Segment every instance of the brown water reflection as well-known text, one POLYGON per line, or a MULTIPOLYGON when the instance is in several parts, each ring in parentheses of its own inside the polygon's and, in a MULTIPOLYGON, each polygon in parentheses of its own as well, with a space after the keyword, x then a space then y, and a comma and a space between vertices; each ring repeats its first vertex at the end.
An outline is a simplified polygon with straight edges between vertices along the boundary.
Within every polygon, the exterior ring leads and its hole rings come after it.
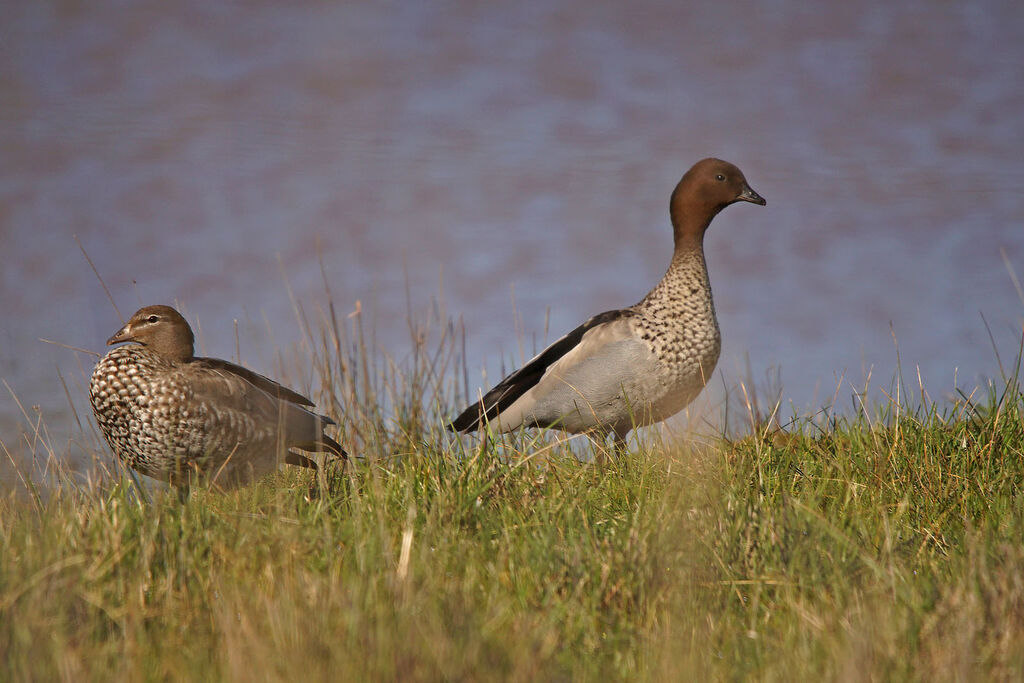
MULTIPOLYGON (((486 6, 469 2, 222 5, 218 3, 19 3, 0 26, 0 238, 2 242, 0 372, 24 403, 38 405, 57 434, 76 431, 56 370, 73 377, 88 359, 37 341, 41 337, 96 350, 119 322, 73 238, 81 240, 126 315, 139 304, 179 301, 201 325, 205 352, 230 357, 239 318, 244 360, 270 372, 273 348, 299 340, 281 270, 300 301, 323 302, 318 253, 336 297, 347 306, 360 299, 375 314, 382 343, 398 353, 405 343, 405 278, 424 307, 443 273, 447 308, 466 319, 470 368, 491 370, 516 351, 509 291, 513 285, 526 332, 540 336, 548 308, 554 335, 595 312, 637 301, 666 266, 668 193, 690 163, 711 153, 736 162, 770 203, 766 209, 732 208, 717 221, 706 244, 726 346, 720 368, 727 384, 737 380, 746 353, 758 378, 770 366, 781 366, 784 392, 800 409, 826 401, 843 371, 859 382, 868 367, 887 383, 895 363, 890 324, 898 337, 904 367, 918 365, 935 397, 951 390, 955 368, 964 386, 999 372, 980 313, 985 314, 1004 359, 1015 352, 1024 312, 999 251, 1024 275, 1024 92, 1018 75, 1024 60, 1024 11, 1012 2, 811 5, 783 0, 727 4, 598 3, 567 0, 486 6)), ((11 444, 25 423, 13 400, 0 398, 0 434, 11 444)))

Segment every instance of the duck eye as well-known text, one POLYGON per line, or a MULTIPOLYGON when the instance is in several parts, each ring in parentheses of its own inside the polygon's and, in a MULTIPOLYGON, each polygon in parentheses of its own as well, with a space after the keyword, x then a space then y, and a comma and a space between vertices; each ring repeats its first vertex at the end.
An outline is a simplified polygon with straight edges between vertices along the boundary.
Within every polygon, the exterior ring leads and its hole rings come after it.
POLYGON ((159 317, 156 315, 151 315, 147 317, 147 322, 151 323, 155 323, 159 321, 159 317))
POLYGON ((716 180, 724 182, 726 179, 724 175, 722 174, 717 174, 716 176, 716 180))

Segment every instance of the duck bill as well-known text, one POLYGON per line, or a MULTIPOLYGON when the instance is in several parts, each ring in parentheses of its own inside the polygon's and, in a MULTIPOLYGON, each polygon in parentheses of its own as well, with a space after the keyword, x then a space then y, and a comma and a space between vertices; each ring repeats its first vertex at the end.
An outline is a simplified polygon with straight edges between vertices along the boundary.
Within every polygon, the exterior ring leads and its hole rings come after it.
POLYGON ((133 341, 131 334, 131 326, 130 323, 124 326, 106 341, 107 346, 130 341, 133 341))
POLYGON ((766 205, 766 200, 751 188, 749 185, 745 185, 743 190, 736 200, 744 201, 764 206, 766 205))

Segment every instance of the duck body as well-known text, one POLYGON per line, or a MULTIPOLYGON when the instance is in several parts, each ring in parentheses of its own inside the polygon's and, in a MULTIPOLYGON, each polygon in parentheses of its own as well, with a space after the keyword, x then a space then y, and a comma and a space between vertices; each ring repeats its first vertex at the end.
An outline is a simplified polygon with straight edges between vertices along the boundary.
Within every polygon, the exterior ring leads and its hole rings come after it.
POLYGON ((90 380, 90 398, 97 423, 117 458, 138 472, 177 485, 187 485, 200 474, 222 487, 229 488, 253 481, 276 469, 282 461, 312 467, 315 462, 290 450, 326 451, 344 458, 344 450, 323 432, 333 421, 310 410, 313 402, 265 377, 227 361, 192 356, 192 334, 183 318, 170 307, 152 306, 140 310, 108 343, 137 342, 111 350, 98 363, 90 380), (160 333, 173 333, 179 337, 177 348, 158 338, 160 333))
POLYGON ((750 188, 739 169, 727 162, 709 158, 698 163, 684 176, 674 192, 670 206, 675 238, 674 256, 664 277, 640 302, 628 308, 605 312, 592 318, 548 347, 516 372, 511 374, 451 422, 455 431, 472 431, 485 422, 500 431, 512 431, 525 427, 552 427, 571 432, 612 432, 620 442, 632 428, 656 423, 678 413, 699 394, 712 374, 720 354, 721 340, 703 249, 704 232, 714 216, 726 205, 742 200, 764 205, 765 201, 750 188))

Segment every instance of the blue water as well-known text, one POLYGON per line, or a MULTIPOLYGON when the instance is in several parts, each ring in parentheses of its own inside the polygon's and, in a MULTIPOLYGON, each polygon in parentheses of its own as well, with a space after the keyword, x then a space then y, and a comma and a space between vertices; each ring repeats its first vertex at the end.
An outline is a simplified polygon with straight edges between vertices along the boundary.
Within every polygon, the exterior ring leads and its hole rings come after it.
POLYGON ((1017 2, 936 3, 929 0, 821 6, 786 0, 722 4, 520 2, 491 7, 472 2, 255 4, 152 2, 22 3, 6 9, 0 37, 0 374, 30 414, 27 421, 6 388, 0 396, 0 440, 13 452, 24 452, 24 431, 41 412, 59 450, 80 433, 58 374, 65 376, 73 403, 82 409, 91 357, 38 341, 42 338, 97 351, 121 322, 75 240, 87 251, 125 317, 143 303, 176 303, 197 326, 203 353, 234 359, 237 319, 243 362, 275 375, 275 351, 301 342, 288 291, 312 310, 326 301, 319 261, 340 307, 361 308, 376 324, 380 345, 397 356, 408 346, 406 284, 415 310, 425 309, 441 288, 448 313, 464 319, 471 384, 484 385, 521 359, 514 310, 522 317, 523 353, 565 332, 595 312, 635 303, 662 274, 669 254, 668 195, 692 162, 712 154, 737 163, 769 206, 735 205, 717 218, 705 242, 724 341, 720 373, 704 401, 712 406, 749 371, 758 382, 778 370, 784 400, 797 412, 814 410, 838 393, 843 407, 866 378, 888 387, 899 355, 904 374, 939 400, 1000 374, 997 355, 1011 361, 1021 337, 1024 301, 1008 271, 1024 278, 1024 11, 1017 2))

